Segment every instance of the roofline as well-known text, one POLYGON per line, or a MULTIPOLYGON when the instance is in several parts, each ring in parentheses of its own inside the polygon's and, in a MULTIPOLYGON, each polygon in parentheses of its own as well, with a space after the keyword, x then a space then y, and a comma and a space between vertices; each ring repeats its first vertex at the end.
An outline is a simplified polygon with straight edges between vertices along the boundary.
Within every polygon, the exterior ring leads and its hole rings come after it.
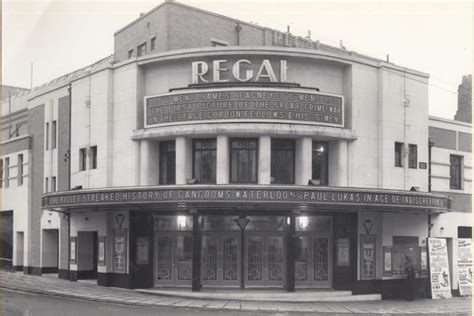
POLYGON ((467 127, 472 128, 472 123, 469 123, 452 119, 449 119, 441 117, 429 115, 429 120, 452 124, 457 125, 463 126, 467 127))
POLYGON ((162 7, 168 4, 179 6, 192 10, 219 17, 222 18, 233 21, 250 26, 261 29, 266 29, 271 30, 270 28, 261 26, 233 18, 217 13, 188 5, 171 0, 164 0, 164 2, 134 20, 118 30, 118 31, 114 32, 114 36, 136 23, 140 20, 143 19, 152 13, 156 11, 162 7))

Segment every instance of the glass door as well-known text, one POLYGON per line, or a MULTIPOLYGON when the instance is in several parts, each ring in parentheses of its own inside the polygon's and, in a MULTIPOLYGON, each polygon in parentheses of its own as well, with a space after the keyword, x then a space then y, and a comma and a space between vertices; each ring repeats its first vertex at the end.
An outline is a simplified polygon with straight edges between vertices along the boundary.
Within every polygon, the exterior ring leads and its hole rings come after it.
POLYGON ((283 287, 285 282, 285 250, 285 237, 282 233, 277 235, 269 233, 247 233, 245 240, 245 250, 246 248, 245 258, 246 266, 244 270, 245 274, 245 287, 283 287))
POLYGON ((192 237, 190 233, 179 232, 179 233, 170 232, 168 233, 160 233, 155 235, 155 286, 170 286, 191 285, 192 275, 192 237))
POLYGON ((331 227, 331 218, 328 216, 316 216, 308 217, 299 215, 296 219, 295 256, 295 282, 298 287, 326 288, 332 286, 332 250, 331 227))
POLYGON ((229 233, 217 232, 215 233, 203 233, 202 240, 202 281, 203 285, 228 286, 239 286, 240 282, 240 235, 235 233, 229 233))

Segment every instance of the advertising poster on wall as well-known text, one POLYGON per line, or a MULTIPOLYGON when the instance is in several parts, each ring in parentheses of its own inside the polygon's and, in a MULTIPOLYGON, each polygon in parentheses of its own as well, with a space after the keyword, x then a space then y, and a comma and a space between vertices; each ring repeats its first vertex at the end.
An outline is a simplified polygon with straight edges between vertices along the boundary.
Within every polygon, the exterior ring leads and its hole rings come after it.
POLYGON ((383 260, 384 264, 383 275, 386 276, 391 276, 392 274, 392 248, 390 247, 383 247, 383 260))
POLYGON ((138 237, 137 240, 137 254, 136 256, 137 264, 148 264, 149 262, 149 238, 147 237, 138 237))
POLYGON ((449 265, 448 260, 446 240, 442 238, 428 238, 428 251, 430 267, 430 276, 432 299, 449 298, 451 297, 451 291, 449 265))
POLYGON ((457 255, 458 277, 459 291, 462 296, 472 295, 472 240, 467 238, 461 238, 457 240, 457 255))
POLYGON ((77 237, 71 237, 70 240, 70 263, 73 264, 77 264, 77 237))
POLYGON ((114 232, 113 267, 114 272, 126 273, 127 251, 127 229, 115 229, 114 232))
POLYGON ((101 266, 105 266, 106 262, 106 236, 99 236, 98 239, 98 265, 101 266))

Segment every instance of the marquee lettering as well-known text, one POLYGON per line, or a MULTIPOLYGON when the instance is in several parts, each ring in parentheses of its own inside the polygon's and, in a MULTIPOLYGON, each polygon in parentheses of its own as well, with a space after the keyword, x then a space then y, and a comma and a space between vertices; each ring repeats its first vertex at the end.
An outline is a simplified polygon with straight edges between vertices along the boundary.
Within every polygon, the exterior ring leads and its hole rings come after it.
POLYGON ((207 83, 224 83, 230 81, 230 77, 239 82, 259 81, 276 82, 287 82, 287 60, 280 60, 279 69, 279 73, 275 73, 275 68, 272 64, 269 59, 263 59, 261 63, 256 65, 247 59, 240 59, 231 64, 226 59, 212 60, 212 76, 209 76, 209 64, 204 61, 198 61, 192 62, 192 81, 191 79, 192 84, 207 83), (226 76, 223 74, 229 74, 226 76))

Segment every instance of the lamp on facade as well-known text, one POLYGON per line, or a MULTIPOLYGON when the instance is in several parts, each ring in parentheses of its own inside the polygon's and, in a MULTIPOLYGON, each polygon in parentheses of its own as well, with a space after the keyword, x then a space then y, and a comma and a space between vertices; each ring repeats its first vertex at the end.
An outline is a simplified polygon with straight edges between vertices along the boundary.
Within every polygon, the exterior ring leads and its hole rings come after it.
POLYGON ((419 192, 420 190, 420 188, 416 186, 412 186, 410 189, 411 192, 419 192))
POLYGON ((318 179, 309 179, 308 184, 309 185, 315 186, 319 186, 321 181, 318 179))
POLYGON ((198 179, 194 178, 188 178, 190 179, 186 179, 186 184, 190 185, 191 184, 197 184, 199 182, 198 179))

